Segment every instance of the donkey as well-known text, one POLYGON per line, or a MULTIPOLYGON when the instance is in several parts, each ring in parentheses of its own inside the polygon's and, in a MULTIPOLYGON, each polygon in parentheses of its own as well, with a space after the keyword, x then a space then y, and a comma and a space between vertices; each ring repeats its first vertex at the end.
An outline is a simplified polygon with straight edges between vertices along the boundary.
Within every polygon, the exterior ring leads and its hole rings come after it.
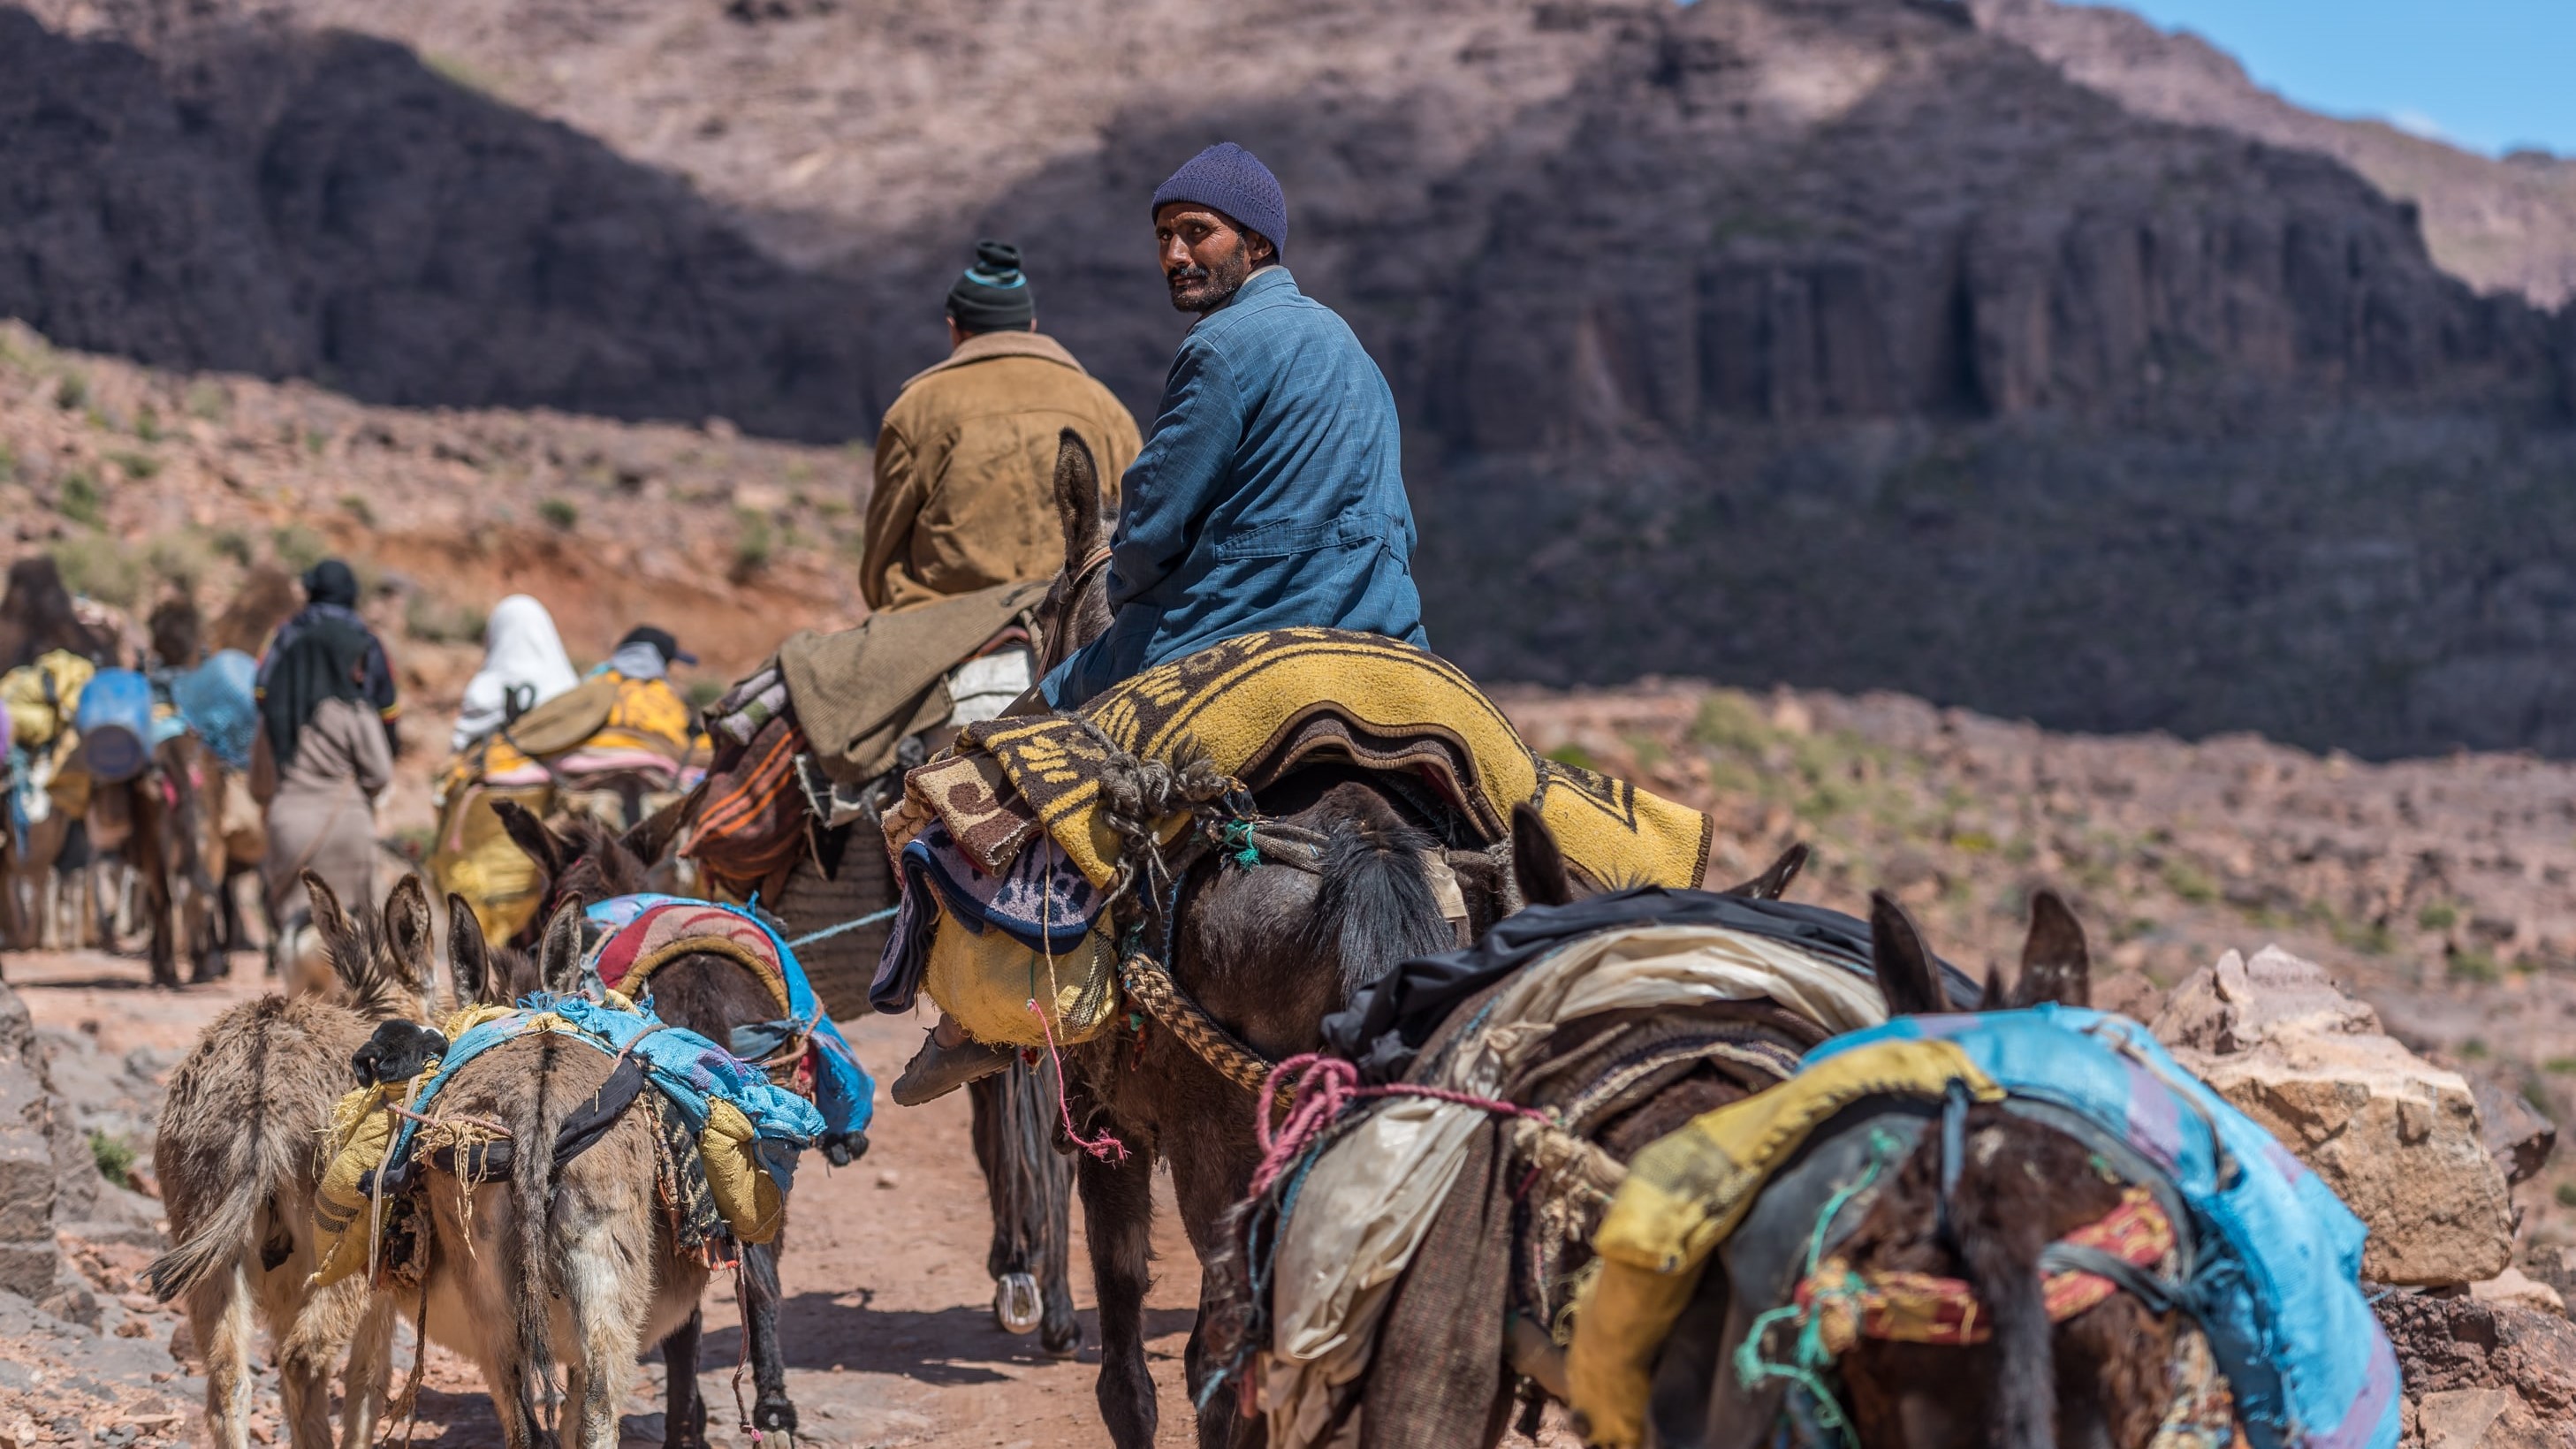
POLYGON ((434 971, 429 906, 417 877, 406 875, 391 889, 381 917, 364 905, 350 917, 319 876, 304 877, 337 987, 336 998, 270 996, 233 1007, 213 1022, 174 1073, 159 1118, 153 1163, 163 1187, 174 1247, 150 1265, 146 1276, 159 1300, 182 1300, 207 1368, 207 1419, 216 1449, 247 1449, 254 1318, 273 1339, 288 1432, 296 1449, 329 1445, 328 1380, 342 1346, 350 1348, 342 1415, 342 1449, 361 1449, 370 1442, 388 1382, 393 1321, 390 1306, 354 1278, 317 1291, 305 1287, 318 1262, 312 1202, 326 1166, 322 1148, 334 1104, 350 1089, 349 1060, 379 1022, 425 1019, 434 971))
MULTIPOLYGON (((513 841, 536 862, 544 878, 542 899, 576 909, 590 903, 647 890, 650 865, 666 852, 681 817, 677 810, 662 811, 620 836, 592 817, 574 816, 553 827, 511 801, 494 805, 513 841)), ((767 988, 732 958, 693 952, 668 961, 652 975, 653 1010, 663 1020, 729 1047, 735 1027, 766 1023, 777 1016, 777 1005, 767 988)), ((753 1426, 765 1432, 796 1430, 799 1418, 785 1385, 785 1358, 777 1333, 783 1291, 777 1265, 787 1239, 784 1225, 771 1243, 742 1245, 744 1303, 757 1395, 751 1411, 753 1426)), ((694 1307, 661 1343, 667 1372, 666 1425, 673 1445, 703 1443, 706 1409, 695 1377, 704 1320, 694 1307)), ((537 983, 494 981, 484 988, 493 1000, 508 1001, 537 983)), ((859 1145, 825 1142, 824 1151, 838 1165, 852 1159, 859 1145)))
MULTIPOLYGON (((1317 1048, 1323 1018, 1404 957, 1451 948, 1455 940, 1421 855, 1439 845, 1431 827, 1363 771, 1324 766, 1294 773, 1264 790, 1258 803, 1267 815, 1326 841, 1319 869, 1226 870, 1204 860, 1181 881, 1169 937, 1168 968, 1178 986, 1234 1038, 1274 1061, 1317 1048)), ((1095 1396, 1118 1449, 1144 1449, 1156 1441, 1157 1405, 1144 1347, 1143 1302, 1149 1278, 1153 1166, 1168 1161, 1186 1231, 1203 1265, 1224 1249, 1224 1217, 1245 1194, 1260 1159, 1247 1093, 1159 1023, 1146 1022, 1133 1037, 1111 1032, 1064 1053, 1063 1074, 1072 1113, 1083 1130, 1113 1136, 1123 1151, 1081 1157, 1076 1166, 1098 1306, 1102 1356, 1095 1396)), ((1063 431, 1053 489, 1066 542, 1063 569, 1038 607, 1042 673, 1106 629, 1110 621, 1104 546, 1115 518, 1104 506, 1093 457, 1077 433, 1063 431)), ((1475 930, 1507 911, 1509 887, 1499 871, 1457 871, 1475 930)), ((1214 1369, 1206 1339, 1211 1302, 1205 1297, 1184 1363, 1194 1393, 1214 1369)), ((1199 1417, 1202 1444, 1230 1444, 1240 1421, 1223 1405, 1199 1417)))
MULTIPOLYGON (((1966 1281, 1992 1331, 1981 1344, 1939 1345, 1861 1337, 1836 1364, 1852 1429, 1862 1449, 2048 1449, 2063 1440, 2105 1449, 2146 1449, 2175 1401, 2175 1352, 2183 1321, 2125 1291, 2053 1325, 2043 1295, 2042 1251, 2048 1244, 2117 1208, 2124 1192, 2094 1148, 2077 1137, 1999 1106, 1968 1106, 1954 1155, 1934 1130, 1902 1158, 1837 1253, 1858 1274, 1917 1273, 1966 1281)), ((2011 1010, 2047 1003, 2088 1005, 2091 961, 2082 928, 2059 895, 2043 889, 2032 897, 2032 921, 2015 982, 1990 974, 1979 1010, 2011 1010)), ((1881 892, 1872 897, 1872 963, 1891 1016, 1949 1012, 1935 961, 1903 907, 1881 892)), ((1656 1395, 1661 1406, 1678 1378, 1714 1387, 1682 1396, 1685 1405, 1707 1404, 1705 1433, 1678 1439, 1693 1444, 1748 1444, 1768 1437, 1747 1424, 1743 1400, 1727 1388, 1734 1370, 1705 1338, 1696 1352, 1668 1343, 1656 1395)), ((1703 1300, 1724 1293, 1723 1275, 1712 1272, 1701 1289, 1703 1300)), ((1831 1138, 1810 1142, 1806 1157, 1821 1161, 1831 1138)), ((1806 1216, 1792 1225, 1803 1251, 1806 1216)))
MULTIPOLYGON (((540 1442, 537 1404, 552 1386, 554 1363, 566 1363, 563 1445, 568 1449, 615 1449, 619 1410, 633 1382, 639 1351, 695 1318, 709 1269, 676 1245, 659 1200, 656 1130, 645 1113, 623 1111, 589 1144, 558 1165, 554 1149, 566 1119, 605 1090, 614 1065, 607 1054, 546 1032, 495 1047, 457 1069, 431 1110, 442 1119, 481 1121, 501 1128, 512 1146, 508 1176, 472 1181, 426 1157, 421 1177, 431 1243, 421 1305, 423 1334, 477 1361, 511 1449, 534 1449, 540 1442)), ((540 989, 567 995, 577 987, 583 953, 581 904, 568 900, 545 926, 535 972, 540 989)), ((703 1443, 703 1407, 695 1426, 674 1417, 668 1443, 703 1443)), ((694 1363, 672 1363, 674 1397, 685 1383, 694 1404, 694 1363)))

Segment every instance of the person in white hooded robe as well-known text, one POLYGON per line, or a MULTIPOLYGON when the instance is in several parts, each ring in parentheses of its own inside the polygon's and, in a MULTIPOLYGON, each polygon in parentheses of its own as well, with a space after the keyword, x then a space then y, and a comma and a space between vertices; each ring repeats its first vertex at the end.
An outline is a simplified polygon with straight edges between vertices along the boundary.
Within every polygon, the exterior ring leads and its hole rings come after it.
POLYGON ((575 688, 579 682, 549 612, 541 602, 521 593, 501 599, 490 615, 486 635, 486 657, 480 671, 469 681, 450 747, 459 753, 500 729, 511 718, 575 688))

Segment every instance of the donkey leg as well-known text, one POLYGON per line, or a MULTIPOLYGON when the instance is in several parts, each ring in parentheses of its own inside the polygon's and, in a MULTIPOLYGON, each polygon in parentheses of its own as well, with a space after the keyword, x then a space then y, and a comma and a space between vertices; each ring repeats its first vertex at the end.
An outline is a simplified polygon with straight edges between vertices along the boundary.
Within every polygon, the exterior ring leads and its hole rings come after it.
POLYGON ((206 1415, 213 1449, 249 1449, 248 1420, 253 1384, 249 1367, 251 1335, 254 1331, 252 1290, 246 1265, 237 1261, 209 1277, 188 1295, 187 1308, 191 1331, 203 1355, 207 1381, 206 1415))
POLYGON ((373 1442, 378 1419, 385 1407, 391 1384, 396 1304, 392 1295, 366 1292, 344 1372, 340 1449, 369 1449, 373 1442))
POLYGON ((697 1378, 704 1314, 695 1311, 662 1341, 661 1350, 666 1374, 665 1449, 703 1449, 706 1444, 707 1409, 697 1378))
POLYGON ((1099 1313, 1102 1363, 1096 1386, 1097 1401, 1116 1449, 1151 1449, 1157 1431, 1157 1403, 1144 1344, 1143 1301, 1150 1282, 1152 1151, 1140 1146, 1121 1162, 1112 1164, 1085 1157, 1077 1166, 1099 1313))
POLYGON ((1045 1149, 1038 1170, 1061 1179, 1052 1183, 1047 1198, 1047 1228, 1038 1265, 1043 1306, 1039 1337, 1042 1350, 1051 1357, 1071 1358, 1081 1346, 1082 1329, 1076 1313, 1070 1279, 1070 1208, 1072 1163, 1060 1154, 1045 1149))
POLYGON ((366 1305, 361 1286, 347 1282, 318 1293, 307 1293, 300 1284, 272 1286, 268 1315, 276 1330, 279 1385, 289 1442, 297 1449, 331 1449, 330 1381, 341 1347, 348 1342, 366 1305))
POLYGON ((777 1262, 784 1245, 783 1225, 779 1237, 767 1244, 745 1246, 743 1250, 741 1283, 757 1394, 752 1410, 753 1427, 763 1432, 782 1431, 792 1435, 798 1427, 798 1414, 786 1392, 783 1355, 778 1336, 778 1320, 783 1295, 777 1262))

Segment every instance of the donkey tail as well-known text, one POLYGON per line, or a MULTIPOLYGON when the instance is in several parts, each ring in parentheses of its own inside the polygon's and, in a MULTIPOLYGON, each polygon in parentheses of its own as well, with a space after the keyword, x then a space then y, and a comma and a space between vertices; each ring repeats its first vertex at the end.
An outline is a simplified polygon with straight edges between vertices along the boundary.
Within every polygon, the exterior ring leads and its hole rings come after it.
MULTIPOLYGON (((1990 1384, 1991 1443, 1997 1449, 2057 1449, 2057 1402, 2052 1323, 2045 1302, 2039 1259, 2045 1246, 2037 1214, 1993 1190, 1990 1177, 1952 1200, 1952 1215, 1967 1279, 1990 1317, 1994 1381, 1990 1384)), ((1988 1130, 1970 1151, 1983 1156, 1995 1147, 1988 1130)))
POLYGON ((537 1036, 538 1061, 534 1087, 513 1115, 511 1176, 518 1259, 518 1290, 515 1295, 515 1323, 522 1363, 516 1387, 521 1421, 535 1431, 537 1398, 553 1394, 553 1361, 547 1273, 554 1190, 554 1143, 564 1113, 551 1088, 560 1045, 550 1033, 537 1036))
POLYGON ((195 1223, 183 1239, 148 1265, 144 1273, 155 1299, 167 1303, 181 1298, 218 1270, 238 1260, 248 1246, 255 1217, 270 1193, 271 1184, 257 1171, 245 1170, 226 1175, 226 1186, 209 1214, 195 1223))
MULTIPOLYGON (((195 1205, 184 1228, 173 1218, 179 1241, 145 1268, 145 1278, 158 1301, 176 1301, 250 1249, 259 1212, 278 1197, 296 1168, 293 1140, 271 1128, 264 1100, 255 1100, 236 1120, 214 1110, 225 1102, 225 1093, 206 1091, 205 1078, 229 1068, 194 1055, 181 1068, 165 1107, 156 1150, 156 1171, 172 1193, 191 1184, 222 1184, 220 1191, 195 1205), (181 1102, 207 1107, 206 1120, 170 1120, 181 1102)), ((246 1055, 253 1078, 263 1069, 277 1024, 273 1013, 262 1013, 249 1026, 246 1055)))

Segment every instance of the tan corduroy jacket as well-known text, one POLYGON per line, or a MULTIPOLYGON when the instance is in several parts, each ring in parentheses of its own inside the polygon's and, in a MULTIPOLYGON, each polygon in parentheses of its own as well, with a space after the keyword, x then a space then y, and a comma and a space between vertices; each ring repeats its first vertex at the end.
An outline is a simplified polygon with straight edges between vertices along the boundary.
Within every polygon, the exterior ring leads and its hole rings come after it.
POLYGON ((1000 584, 1051 577, 1063 561, 1062 531, 1051 496, 1061 428, 1075 427, 1095 454, 1107 502, 1114 502, 1118 481, 1141 447, 1138 429, 1127 409, 1056 341, 1036 332, 992 332, 970 337, 945 361, 910 378, 885 416, 874 456, 874 489, 867 511, 861 589, 872 610, 896 610, 1000 584))

